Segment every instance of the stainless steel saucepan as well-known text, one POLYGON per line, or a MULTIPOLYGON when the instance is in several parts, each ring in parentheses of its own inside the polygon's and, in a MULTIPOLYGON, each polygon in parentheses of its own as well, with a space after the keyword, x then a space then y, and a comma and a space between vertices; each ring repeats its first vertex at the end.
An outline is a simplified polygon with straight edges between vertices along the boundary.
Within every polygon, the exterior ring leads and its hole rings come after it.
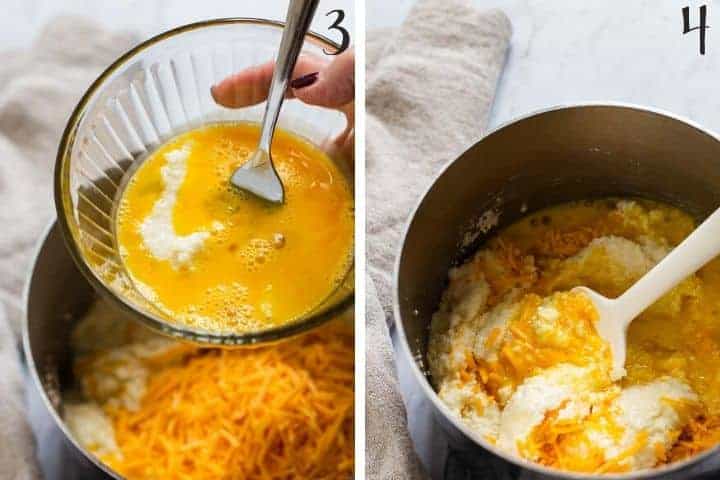
POLYGON ((72 355, 69 341, 72 328, 88 309, 95 297, 93 289, 77 268, 65 245, 59 228, 53 223, 39 244, 30 278, 25 291, 26 316, 23 328, 23 345, 30 383, 27 395, 29 401, 31 417, 38 442, 38 452, 46 480, 95 480, 122 479, 107 468, 75 441, 62 420, 64 393, 73 386, 72 355))
MULTIPOLYGON (((470 256, 488 235, 528 213, 560 202, 606 196, 639 196, 666 202, 681 208, 701 220, 720 206, 720 140, 718 136, 692 123, 672 115, 635 106, 615 104, 587 104, 551 109, 525 117, 505 125, 487 135, 445 168, 423 196, 408 224, 395 271, 394 308, 402 348, 420 387, 433 406, 435 416, 449 436, 452 448, 468 453, 502 458, 513 464, 513 478, 589 478, 585 475, 563 473, 512 457, 472 434, 441 402, 429 382, 426 358, 429 325, 447 282, 448 270, 470 256), (486 232, 486 219, 498 214, 498 226, 486 232)), ((606 475, 597 478, 620 478, 685 479, 720 468, 720 448, 716 447, 698 456, 657 469, 621 475, 606 475)))

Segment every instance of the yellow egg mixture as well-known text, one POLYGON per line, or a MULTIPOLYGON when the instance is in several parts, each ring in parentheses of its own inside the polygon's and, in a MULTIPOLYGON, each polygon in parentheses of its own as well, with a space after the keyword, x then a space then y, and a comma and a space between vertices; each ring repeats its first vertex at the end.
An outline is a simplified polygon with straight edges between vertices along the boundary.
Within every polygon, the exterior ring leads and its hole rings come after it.
POLYGON ((649 468, 695 454, 720 442, 720 260, 716 259, 668 293, 631 323, 628 337, 627 376, 620 382, 610 381, 610 349, 595 331, 596 311, 587 297, 570 289, 583 285, 614 298, 634 283, 695 228, 693 218, 674 207, 644 200, 605 199, 564 204, 531 214, 496 234, 466 263, 450 271, 450 283, 432 323, 428 357, 433 382, 442 400, 476 433, 505 451, 554 468, 597 473, 619 472, 649 468))
POLYGON ((232 172, 246 161, 257 145, 260 130, 256 124, 222 123, 207 126, 182 134, 160 147, 141 165, 124 190, 118 207, 116 226, 118 246, 126 269, 140 291, 173 321, 212 331, 241 333, 266 329, 291 322, 319 305, 339 284, 351 266, 353 245, 353 200, 351 188, 342 172, 322 151, 299 137, 280 130, 275 133, 272 149, 274 163, 285 188, 285 204, 273 205, 235 188, 229 182, 232 172))

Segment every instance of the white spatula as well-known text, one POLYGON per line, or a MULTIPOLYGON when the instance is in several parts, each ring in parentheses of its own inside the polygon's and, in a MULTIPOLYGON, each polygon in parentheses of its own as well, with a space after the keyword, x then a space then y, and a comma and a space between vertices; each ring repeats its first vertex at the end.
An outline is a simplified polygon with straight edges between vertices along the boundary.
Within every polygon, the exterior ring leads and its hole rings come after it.
MULTIPOLYGON (((584 293, 591 299, 599 313, 597 328, 599 335, 610 344, 612 356, 612 380, 618 380, 626 374, 624 366, 626 357, 626 338, 627 330, 632 320, 684 279, 698 270, 720 253, 720 209, 718 209, 703 222, 698 228, 651 270, 619 297, 615 299, 609 299, 586 287, 578 287, 574 289, 584 293)), ((671 324, 667 328, 674 328, 671 324)))

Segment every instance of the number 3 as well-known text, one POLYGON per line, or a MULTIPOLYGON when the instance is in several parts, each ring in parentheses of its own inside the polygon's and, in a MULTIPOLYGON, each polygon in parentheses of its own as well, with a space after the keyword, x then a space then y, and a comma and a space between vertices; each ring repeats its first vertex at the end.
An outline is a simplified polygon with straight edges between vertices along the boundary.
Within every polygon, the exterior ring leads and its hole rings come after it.
POLYGON ((340 31, 342 36, 341 46, 337 51, 333 52, 329 52, 323 48, 323 52, 328 55, 337 55, 345 51, 349 47, 350 41, 350 34, 344 27, 339 24, 345 19, 345 14, 343 10, 337 9, 336 10, 332 10, 327 13, 326 17, 336 12, 337 16, 335 20, 329 28, 330 30, 334 29, 340 31))

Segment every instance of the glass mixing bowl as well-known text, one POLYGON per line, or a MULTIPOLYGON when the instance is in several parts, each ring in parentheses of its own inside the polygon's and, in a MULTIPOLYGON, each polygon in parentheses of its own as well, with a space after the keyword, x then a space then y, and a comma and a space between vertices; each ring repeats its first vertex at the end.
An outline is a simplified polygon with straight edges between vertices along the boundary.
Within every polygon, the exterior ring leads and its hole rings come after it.
MULTIPOLYGON (((280 42, 283 23, 265 20, 233 18, 213 20, 182 26, 147 40, 122 56, 100 75, 82 98, 70 118, 60 143, 55 171, 55 200, 59 224, 70 252, 83 274, 101 295, 156 331, 200 343, 220 345, 243 345, 278 340, 314 327, 346 310, 353 301, 354 270, 352 261, 340 285, 319 305, 304 316, 286 325, 257 332, 236 334, 211 332, 174 323, 140 293, 124 270, 115 237, 115 212, 122 187, 140 162, 167 140, 179 134, 208 123, 235 121, 261 121, 264 104, 242 109, 229 109, 216 105, 210 94, 210 87, 233 72, 274 59, 280 42)), ((316 145, 322 145, 345 128, 345 116, 340 112, 307 105, 297 101, 286 101, 280 116, 279 126, 304 137, 316 145)), ((306 38, 302 53, 323 56, 323 50, 333 51, 338 47, 333 42, 311 32, 306 38)), ((334 159, 353 185, 352 165, 342 159, 334 159)))

